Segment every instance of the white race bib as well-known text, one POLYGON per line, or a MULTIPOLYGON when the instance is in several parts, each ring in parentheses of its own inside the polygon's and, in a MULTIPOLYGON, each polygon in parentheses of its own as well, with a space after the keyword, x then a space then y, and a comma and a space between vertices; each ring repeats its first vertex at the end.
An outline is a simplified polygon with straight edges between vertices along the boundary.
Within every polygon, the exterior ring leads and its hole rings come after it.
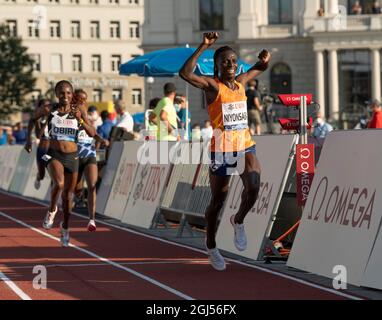
POLYGON ((247 101, 238 101, 240 102, 223 103, 222 106, 223 122, 225 130, 230 131, 248 129, 248 122, 247 101))

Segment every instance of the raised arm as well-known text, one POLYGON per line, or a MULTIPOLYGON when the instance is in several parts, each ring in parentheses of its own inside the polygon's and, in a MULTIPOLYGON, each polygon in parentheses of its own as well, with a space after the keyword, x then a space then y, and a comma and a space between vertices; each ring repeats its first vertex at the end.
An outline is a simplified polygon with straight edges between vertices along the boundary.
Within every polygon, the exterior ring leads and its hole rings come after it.
POLYGON ((236 79, 239 82, 244 86, 251 80, 252 80, 257 77, 265 71, 267 70, 269 63, 271 59, 271 54, 266 50, 262 50, 258 57, 259 61, 248 71, 238 76, 236 79))
POLYGON ((216 32, 203 33, 203 41, 196 50, 193 54, 185 63, 181 69, 179 73, 180 77, 195 87, 208 91, 213 90, 217 91, 218 87, 216 81, 209 77, 199 76, 194 73, 194 70, 196 66, 198 58, 202 55, 203 52, 216 42, 219 36, 216 32))

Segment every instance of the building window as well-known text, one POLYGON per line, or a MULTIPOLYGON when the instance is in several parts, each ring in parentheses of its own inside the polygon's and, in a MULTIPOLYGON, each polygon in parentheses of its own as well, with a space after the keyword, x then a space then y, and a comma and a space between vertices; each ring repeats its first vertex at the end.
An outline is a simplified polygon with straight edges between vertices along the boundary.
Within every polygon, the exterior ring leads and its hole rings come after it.
POLYGON ((122 99, 122 89, 113 89, 112 92, 112 97, 113 101, 123 100, 122 99))
MULTIPOLYGON (((374 0, 358 0, 360 7, 354 6, 356 2, 356 0, 347 0, 348 13, 351 14, 355 15, 358 14, 372 14, 373 12, 373 3, 376 1, 374 0)), ((344 4, 345 6, 347 5, 345 4, 344 4)))
POLYGON ((289 66, 283 63, 278 63, 272 68, 271 73, 271 93, 274 94, 288 94, 292 93, 292 75, 291 70, 289 66))
POLYGON ((113 38, 120 38, 120 23, 117 21, 113 21, 111 22, 110 23, 110 37, 113 38))
POLYGON ((49 70, 53 73, 62 73, 62 55, 60 54, 51 54, 50 58, 51 66, 51 70, 49 70))
POLYGON ((71 21, 71 37, 73 38, 80 39, 81 31, 80 25, 80 21, 71 21))
POLYGON ((111 70, 114 72, 118 72, 119 70, 119 69, 121 62, 121 55, 112 55, 111 58, 111 70))
POLYGON ((129 2, 127 3, 132 4, 139 5, 139 0, 129 0, 129 2))
POLYGON ((40 72, 41 70, 41 59, 40 54, 30 54, 30 57, 34 60, 33 65, 33 70, 37 72, 40 72))
POLYGON ((293 22, 293 1, 291 0, 268 0, 268 16, 269 24, 292 24, 293 22))
POLYGON ((15 20, 7 20, 6 23, 8 29, 9 35, 13 37, 17 37, 17 21, 15 20))
POLYGON ((209 30, 224 30, 224 0, 199 0, 200 25, 200 30, 204 31, 209 30))
POLYGON ((92 92, 92 102, 101 102, 102 100, 102 90, 100 89, 94 89, 92 92))
POLYGON ((97 0, 89 0, 89 3, 92 4, 97 4, 100 2, 97 0))
POLYGON ((141 38, 140 37, 140 29, 139 22, 133 21, 134 22, 130 22, 129 28, 130 38, 137 39, 141 38))
POLYGON ((50 24, 50 34, 51 38, 60 38, 61 36, 61 34, 60 21, 51 21, 50 24))
POLYGON ((100 25, 99 21, 91 21, 90 24, 90 34, 91 38, 98 39, 100 38, 100 25))
POLYGON ((50 3, 59 3, 59 0, 49 0, 50 3))
POLYGON ((135 106, 141 106, 142 104, 142 89, 132 89, 132 94, 131 92, 132 98, 132 105, 135 106))
POLYGON ((31 38, 39 38, 40 34, 39 33, 39 29, 38 29, 35 21, 33 20, 28 20, 28 36, 31 38))
POLYGON ((72 58, 72 71, 75 72, 82 72, 82 56, 78 54, 79 55, 73 55, 72 58))
POLYGON ((92 71, 95 72, 101 72, 101 56, 99 55, 92 55, 91 60, 92 71))
POLYGON ((109 0, 109 3, 112 4, 119 4, 119 0, 109 0))
POLYGON ((359 119, 363 114, 365 110, 365 101, 369 101, 372 93, 371 77, 372 79, 371 62, 371 50, 344 50, 338 52, 339 72, 340 111, 340 128, 353 128, 358 123, 359 119))
POLYGON ((29 2, 36 2, 37 4, 38 0, 26 0, 29 2))
POLYGON ((70 0, 70 3, 79 4, 79 0, 70 0))

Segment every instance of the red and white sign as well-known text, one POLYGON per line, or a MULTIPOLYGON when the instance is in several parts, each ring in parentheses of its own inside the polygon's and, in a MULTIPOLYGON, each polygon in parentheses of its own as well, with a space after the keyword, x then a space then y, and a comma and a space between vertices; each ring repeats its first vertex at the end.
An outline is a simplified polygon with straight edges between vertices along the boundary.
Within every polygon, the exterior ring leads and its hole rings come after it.
POLYGON ((302 97, 305 96, 307 97, 307 105, 309 105, 311 104, 313 99, 313 95, 311 94, 280 94, 278 96, 283 105, 288 106, 300 106, 301 100, 302 97))
POLYGON ((296 152, 296 169, 297 175, 296 174, 297 184, 296 182, 297 189, 297 195, 298 205, 302 207, 305 206, 306 201, 307 201, 314 176, 315 168, 315 162, 314 151, 315 147, 313 144, 305 145, 297 145, 296 152))
MULTIPOLYGON (((300 122, 298 118, 280 118, 279 120, 279 124, 280 124, 283 130, 294 131, 298 131, 300 128, 300 122)), ((307 123, 307 128, 309 131, 312 127, 313 123, 313 119, 311 116, 309 119, 309 123, 307 123)))

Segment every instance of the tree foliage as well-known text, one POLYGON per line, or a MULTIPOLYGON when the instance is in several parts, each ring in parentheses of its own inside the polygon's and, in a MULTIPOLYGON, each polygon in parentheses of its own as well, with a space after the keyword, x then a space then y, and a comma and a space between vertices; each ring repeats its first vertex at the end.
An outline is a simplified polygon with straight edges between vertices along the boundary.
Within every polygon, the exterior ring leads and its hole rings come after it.
POLYGON ((17 37, 11 36, 8 27, 4 25, 0 25, 0 119, 8 119, 11 114, 21 111, 26 108, 28 103, 27 99, 27 95, 33 91, 36 81, 33 75, 33 67, 34 61, 31 56, 27 53, 27 47, 23 46, 21 38, 17 37))

